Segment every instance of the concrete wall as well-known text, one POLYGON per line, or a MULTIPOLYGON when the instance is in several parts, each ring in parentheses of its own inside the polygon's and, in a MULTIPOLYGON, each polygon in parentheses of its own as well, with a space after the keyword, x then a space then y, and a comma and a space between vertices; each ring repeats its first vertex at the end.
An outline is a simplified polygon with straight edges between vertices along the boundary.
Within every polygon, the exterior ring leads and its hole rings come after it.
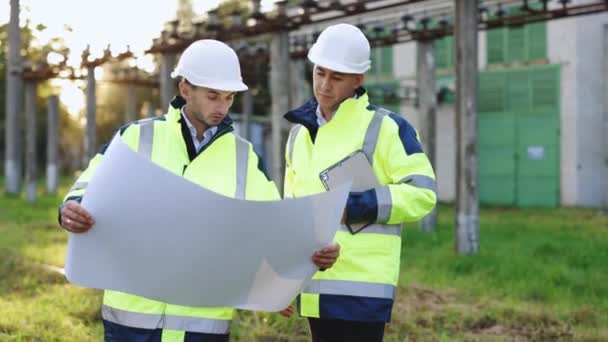
POLYGON ((604 121, 604 99, 605 95, 603 67, 605 62, 603 47, 604 33, 604 25, 608 24, 608 14, 601 14, 587 17, 578 21, 577 34, 577 77, 577 140, 577 205, 584 206, 600 206, 604 200, 604 195, 608 190, 603 181, 607 177, 606 152, 603 145, 605 132, 604 121), (600 186, 603 182, 604 186, 600 186))
POLYGON ((561 135, 561 161, 560 165, 561 179, 560 184, 562 205, 571 206, 588 206, 595 207, 602 206, 606 199, 605 195, 608 191, 608 184, 604 180, 608 178, 607 154, 605 141, 606 131, 603 100, 607 95, 602 71, 606 61, 603 49, 604 25, 608 23, 608 13, 594 15, 554 21, 547 24, 548 40, 548 57, 551 63, 561 65, 561 113, 560 117, 561 135))
POLYGON ((577 105, 578 101, 577 92, 578 75, 577 70, 577 23, 579 19, 574 18, 555 21, 547 23, 547 55, 551 64, 561 64, 560 85, 560 130, 561 134, 560 151, 560 189, 562 205, 576 205, 578 196, 577 157, 577 141, 578 137, 577 122, 577 105))
POLYGON ((394 45, 393 50, 394 57, 393 60, 393 66, 394 74, 396 78, 401 80, 406 79, 415 79, 417 66, 416 63, 416 52, 417 44, 414 42, 405 43, 394 45))
POLYGON ((437 160, 435 169, 439 194, 439 200, 443 202, 451 202, 455 200, 456 192, 456 141, 455 118, 455 113, 453 107, 444 105, 439 107, 437 119, 437 144, 438 148, 437 155, 437 160))

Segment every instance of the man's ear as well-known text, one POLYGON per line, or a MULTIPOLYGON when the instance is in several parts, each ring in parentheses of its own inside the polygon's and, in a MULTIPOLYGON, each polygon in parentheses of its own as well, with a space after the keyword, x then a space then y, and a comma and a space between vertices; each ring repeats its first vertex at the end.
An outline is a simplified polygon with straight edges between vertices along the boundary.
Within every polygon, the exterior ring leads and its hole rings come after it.
POLYGON ((354 86, 355 90, 357 89, 363 84, 364 80, 364 74, 356 74, 355 77, 355 81, 354 86))
POLYGON ((191 88, 187 83, 185 80, 181 80, 178 85, 179 90, 180 94, 183 98, 187 100, 189 96, 189 92, 191 89, 191 88))

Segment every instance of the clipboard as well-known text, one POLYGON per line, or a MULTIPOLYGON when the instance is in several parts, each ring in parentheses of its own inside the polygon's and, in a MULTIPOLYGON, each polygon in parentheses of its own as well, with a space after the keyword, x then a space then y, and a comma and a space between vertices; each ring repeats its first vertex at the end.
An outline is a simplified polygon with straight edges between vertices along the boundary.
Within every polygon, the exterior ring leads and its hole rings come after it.
POLYGON ((348 182, 352 182, 351 192, 363 192, 376 187, 380 186, 370 163, 362 150, 357 150, 341 160, 321 172, 319 176, 324 186, 328 191, 348 182))
MULTIPOLYGON (((356 192, 363 192, 376 187, 380 186, 371 164, 362 150, 357 150, 323 171, 319 175, 320 179, 327 191, 333 189, 343 184, 351 182, 351 191, 356 192)), ((345 224, 351 234, 355 234, 371 224, 367 223, 345 224)))

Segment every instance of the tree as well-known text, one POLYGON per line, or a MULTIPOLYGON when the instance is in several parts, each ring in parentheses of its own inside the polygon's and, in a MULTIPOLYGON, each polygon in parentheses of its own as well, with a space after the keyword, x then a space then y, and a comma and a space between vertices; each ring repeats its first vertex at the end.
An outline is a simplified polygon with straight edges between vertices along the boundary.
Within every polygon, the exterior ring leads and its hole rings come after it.
MULTIPOLYGON (((21 53, 26 61, 33 63, 41 63, 47 54, 58 49, 66 49, 63 39, 56 37, 41 46, 34 45, 36 33, 47 29, 43 24, 34 25, 31 21, 27 21, 21 29, 22 49, 21 53)), ((60 165, 66 166, 78 151, 78 147, 73 144, 76 143, 81 146, 82 134, 77 118, 70 116, 65 105, 60 104, 59 109, 60 149, 60 165)), ((50 81, 43 81, 38 84, 38 96, 36 104, 36 111, 38 115, 37 124, 37 142, 38 160, 45 161, 46 157, 46 142, 47 98, 51 95, 59 93, 59 89, 52 86, 50 81)), ((6 56, 8 45, 7 24, 0 26, 0 107, 0 158, 4 162, 4 154, 5 119, 6 71, 6 56)), ((45 162, 39 162, 37 167, 43 170, 45 162)), ((21 119, 26 115, 20 115, 21 119)))

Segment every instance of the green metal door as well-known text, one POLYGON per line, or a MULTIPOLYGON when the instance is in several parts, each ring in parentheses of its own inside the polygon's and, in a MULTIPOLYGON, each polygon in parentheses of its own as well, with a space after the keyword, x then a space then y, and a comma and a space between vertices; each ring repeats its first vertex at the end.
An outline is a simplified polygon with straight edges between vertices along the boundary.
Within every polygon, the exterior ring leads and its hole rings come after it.
POLYGON ((532 206, 553 207, 559 206, 560 195, 559 190, 559 175, 560 155, 559 144, 560 140, 559 109, 559 68, 554 66, 542 68, 536 68, 528 73, 528 81, 527 85, 530 104, 529 111, 522 111, 518 113, 517 128, 518 135, 517 166, 517 205, 524 207, 532 206))
POLYGON ((512 112, 506 111, 507 100, 506 95, 506 80, 503 72, 485 72, 480 74, 480 88, 478 130, 479 172, 479 194, 481 202, 503 205, 513 205, 515 201, 515 161, 514 157, 515 151, 515 118, 512 112))
POLYGON ((480 76, 479 93, 479 182, 480 202, 487 204, 510 205, 524 207, 533 206, 554 207, 559 206, 559 66, 543 66, 526 68, 482 72, 480 76))

